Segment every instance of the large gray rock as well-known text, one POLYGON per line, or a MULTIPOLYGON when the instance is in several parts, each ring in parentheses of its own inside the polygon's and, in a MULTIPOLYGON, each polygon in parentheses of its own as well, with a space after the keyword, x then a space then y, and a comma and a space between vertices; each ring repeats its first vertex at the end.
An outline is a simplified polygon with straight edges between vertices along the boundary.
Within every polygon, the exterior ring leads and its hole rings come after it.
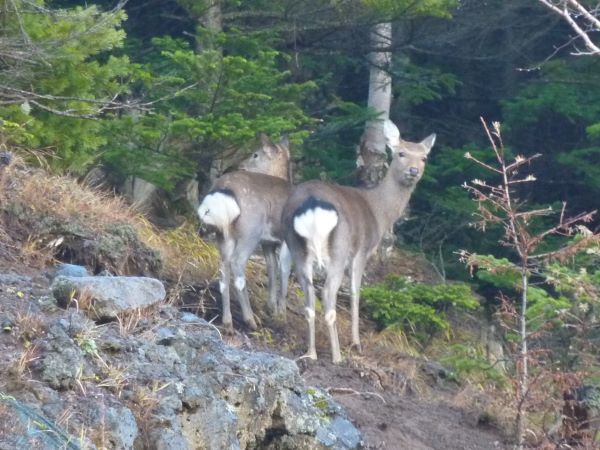
POLYGON ((162 380, 162 384, 175 375, 181 382, 173 382, 161 392, 163 401, 158 409, 162 424, 169 424, 153 431, 156 437, 153 441, 157 450, 173 449, 171 437, 181 443, 179 448, 234 449, 277 449, 286 448, 298 450, 336 449, 341 450, 360 448, 362 436, 344 415, 340 408, 326 393, 304 386, 297 366, 292 360, 261 352, 249 352, 226 346, 210 325, 200 319, 191 327, 184 322, 177 321, 169 328, 162 327, 154 330, 154 342, 141 343, 136 354, 152 364, 141 363, 138 379, 162 380), (170 350, 175 351, 179 359, 174 358, 170 350), (174 397, 181 400, 175 403, 174 397))
POLYGON ((55 276, 78 277, 82 277, 91 276, 92 274, 88 271, 86 267, 79 265, 65 263, 61 263, 56 267, 56 271, 55 276))
POLYGON ((79 308, 85 310, 88 315, 95 320, 116 318, 121 313, 154 305, 164 300, 166 293, 164 286, 159 280, 145 277, 105 277, 101 276, 91 277, 75 277, 59 276, 53 282, 51 288, 54 296, 60 306, 65 307, 71 306, 74 298, 78 299, 79 308))

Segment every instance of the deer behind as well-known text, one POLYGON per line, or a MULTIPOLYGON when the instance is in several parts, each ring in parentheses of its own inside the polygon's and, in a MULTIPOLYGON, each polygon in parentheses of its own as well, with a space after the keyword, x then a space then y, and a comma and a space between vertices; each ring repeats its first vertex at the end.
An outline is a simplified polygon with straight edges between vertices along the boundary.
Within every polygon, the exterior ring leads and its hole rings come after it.
POLYGON ((333 363, 341 362, 341 355, 336 325, 336 298, 346 267, 350 275, 352 326, 352 344, 360 349, 359 326, 359 291, 367 259, 377 247, 383 235, 403 213, 414 190, 424 171, 426 158, 435 142, 435 134, 431 135, 418 144, 401 140, 398 130, 392 122, 386 121, 384 129, 387 144, 392 150, 392 161, 385 177, 376 187, 369 189, 354 188, 318 181, 309 181, 294 187, 283 209, 282 218, 285 231, 285 239, 293 260, 297 277, 305 295, 305 313, 309 328, 309 347, 306 357, 317 359, 315 343, 315 295, 313 283, 313 262, 326 269, 326 278, 322 293, 325 318, 328 327, 333 363))
MULTIPOLYGON (((206 195, 198 209, 198 215, 203 222, 216 228, 221 260, 219 285, 222 296, 222 323, 226 328, 233 329, 230 302, 230 280, 233 275, 235 293, 240 303, 244 322, 252 329, 257 329, 246 286, 245 269, 248 259, 259 243, 261 242, 267 266, 269 291, 269 305, 273 311, 278 312, 277 268, 278 264, 277 251, 283 240, 281 225, 281 212, 290 190, 289 163, 290 157, 287 138, 283 138, 279 143, 275 144, 265 135, 260 135, 261 147, 240 165, 241 170, 225 174, 216 180, 210 192, 206 195)), ((287 290, 287 277, 282 277, 282 289, 287 290)))

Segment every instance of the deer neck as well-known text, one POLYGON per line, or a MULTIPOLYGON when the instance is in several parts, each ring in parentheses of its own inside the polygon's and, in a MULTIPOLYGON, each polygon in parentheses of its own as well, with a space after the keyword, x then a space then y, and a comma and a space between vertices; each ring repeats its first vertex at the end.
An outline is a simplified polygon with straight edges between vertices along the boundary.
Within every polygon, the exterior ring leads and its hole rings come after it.
POLYGON ((362 190, 363 194, 371 206, 375 216, 380 238, 387 231, 391 229, 392 225, 399 219, 405 210, 416 185, 403 185, 398 183, 392 175, 389 169, 388 174, 382 179, 378 185, 372 188, 362 190))

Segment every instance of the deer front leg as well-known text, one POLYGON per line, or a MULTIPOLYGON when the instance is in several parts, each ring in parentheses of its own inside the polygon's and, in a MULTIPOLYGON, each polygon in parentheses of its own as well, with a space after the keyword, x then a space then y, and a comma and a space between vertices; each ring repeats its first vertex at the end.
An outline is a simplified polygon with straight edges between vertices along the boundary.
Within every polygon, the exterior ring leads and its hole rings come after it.
POLYGON ((323 291, 323 299, 325 311, 325 320, 329 331, 332 360, 335 364, 342 362, 339 340, 336 323, 336 298, 343 276, 344 271, 343 267, 334 266, 329 268, 323 291))
POLYGON ((277 264, 276 245, 272 243, 263 243, 262 246, 265 258, 268 278, 268 305, 271 313, 276 315, 278 314, 277 299, 277 264))

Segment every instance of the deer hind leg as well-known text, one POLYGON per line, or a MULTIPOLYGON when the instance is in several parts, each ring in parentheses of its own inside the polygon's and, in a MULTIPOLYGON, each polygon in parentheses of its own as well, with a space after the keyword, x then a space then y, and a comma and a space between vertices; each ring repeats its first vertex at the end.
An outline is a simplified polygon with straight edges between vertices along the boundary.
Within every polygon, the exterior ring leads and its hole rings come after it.
POLYGON ((277 263, 276 244, 269 242, 262 244, 263 252, 265 257, 268 279, 268 305, 272 314, 278 314, 277 301, 277 263))
POLYGON ((330 339, 330 343, 333 363, 340 363, 342 359, 341 354, 337 329, 336 304, 337 294, 343 278, 344 272, 344 266, 333 261, 327 271, 327 277, 323 289, 323 300, 325 312, 325 320, 328 328, 330 339))
POLYGON ((245 240, 239 239, 232 256, 231 267, 236 295, 240 304, 244 322, 254 331, 258 328, 254 318, 254 315, 250 304, 248 292, 246 284, 245 270, 249 257, 256 246, 258 240, 245 240))
POLYGON ((308 323, 308 350, 303 357, 316 360, 317 356, 315 340, 315 292, 313 284, 313 261, 310 256, 302 255, 304 256, 295 258, 296 275, 304 293, 305 309, 305 316, 308 323))
POLYGON ((358 254, 353 260, 352 263, 350 278, 351 296, 352 331, 352 347, 356 348, 361 353, 361 348, 359 330, 359 313, 360 291, 362 279, 365 267, 366 259, 358 254))
POLYGON ((222 304, 222 326, 231 333, 233 330, 233 326, 230 301, 231 260, 235 246, 235 242, 226 234, 219 238, 219 245, 221 257, 220 266, 220 272, 219 289, 221 294, 222 304))

